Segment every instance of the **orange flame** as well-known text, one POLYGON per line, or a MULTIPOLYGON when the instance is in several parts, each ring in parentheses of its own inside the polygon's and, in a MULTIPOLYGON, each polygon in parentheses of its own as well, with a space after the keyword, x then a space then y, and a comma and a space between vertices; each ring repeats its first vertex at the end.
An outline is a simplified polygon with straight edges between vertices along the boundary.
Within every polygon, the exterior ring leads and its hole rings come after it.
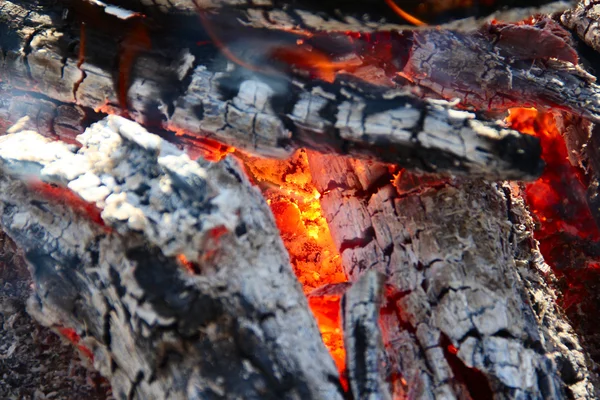
POLYGON ((510 110, 507 121, 513 128, 525 133, 540 137, 542 148, 542 157, 547 165, 544 173, 538 180, 525 186, 528 203, 533 212, 543 223, 539 235, 547 236, 559 232, 566 232, 582 238, 600 239, 600 235, 587 205, 585 193, 586 189, 584 173, 569 162, 567 149, 563 138, 557 128, 552 114, 539 112, 535 109, 516 108, 510 110))
POLYGON ((423 26, 427 25, 427 24, 419 19, 408 13, 401 8, 392 0, 385 0, 386 4, 397 14, 402 18, 409 22, 410 23, 416 26, 423 26))
POLYGON ((299 41, 298 47, 280 47, 275 49, 271 54, 273 58, 283 61, 290 65, 312 72, 313 77, 321 79, 328 82, 334 82, 336 73, 342 70, 355 68, 362 65, 362 60, 355 58, 344 61, 333 61, 324 53, 308 47, 302 47, 303 42, 299 41))

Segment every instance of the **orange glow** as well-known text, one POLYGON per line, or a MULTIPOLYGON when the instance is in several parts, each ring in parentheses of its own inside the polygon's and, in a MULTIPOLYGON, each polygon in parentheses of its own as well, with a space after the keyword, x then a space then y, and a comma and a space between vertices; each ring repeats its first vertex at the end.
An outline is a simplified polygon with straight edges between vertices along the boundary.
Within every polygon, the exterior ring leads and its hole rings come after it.
MULTIPOLYGON (((322 213, 319 200, 320 194, 313 184, 305 150, 298 150, 290 160, 259 159, 241 155, 244 159, 248 172, 262 190, 273 212, 284 243, 289 253, 294 270, 306 293, 326 284, 343 282, 347 281, 341 265, 341 258, 331 237, 327 223, 322 213)), ((339 296, 328 296, 326 297, 310 297, 309 303, 317 321, 324 341, 340 371, 345 368, 345 354, 339 310, 339 296)))
POLYGON ((386 4, 397 14, 402 18, 409 22, 410 23, 416 26, 423 26, 427 25, 426 23, 406 12, 401 8, 392 0, 385 0, 386 4))
POLYGON ((70 189, 54 185, 37 180, 31 180, 28 184, 29 189, 40 196, 49 201, 63 205, 68 207, 76 213, 87 218, 93 222, 105 228, 105 230, 110 231, 110 228, 105 225, 101 215, 101 211, 95 204, 87 202, 80 197, 70 189))
POLYGON ((327 296, 325 297, 309 297, 309 303, 310 307, 317 321, 323 340, 331 354, 340 372, 343 372, 345 368, 345 349, 343 339, 343 334, 341 326, 340 307, 340 296, 327 296))
POLYGON ((112 115, 120 115, 122 111, 118 108, 110 104, 109 100, 105 100, 105 102, 101 105, 95 108, 94 110, 96 113, 100 113, 112 115))
POLYGON ((542 156, 547 165, 542 177, 526 186, 526 199, 536 221, 535 238, 540 242, 540 251, 559 279, 558 286, 563 293, 558 302, 576 325, 582 321, 582 315, 595 315, 599 312, 594 295, 600 276, 597 256, 588 249, 590 243, 597 243, 600 239, 600 233, 588 206, 586 196, 586 177, 582 170, 570 164, 565 143, 550 114, 545 114, 532 109, 512 109, 508 121, 513 128, 540 138, 542 146, 542 156))
POLYGON ((525 133, 539 137, 542 145, 542 157, 547 165, 544 173, 538 180, 526 186, 526 193, 528 204, 532 211, 543 223, 538 234, 544 237, 559 232, 564 232, 583 238, 596 240, 600 239, 600 235, 587 205, 585 177, 580 169, 571 165, 568 159, 568 153, 564 140, 556 126, 553 117, 550 113, 543 113, 533 109, 511 109, 507 121, 513 128, 525 133))
POLYGON ((236 149, 235 148, 221 143, 215 140, 205 137, 201 137, 197 135, 193 135, 182 129, 169 125, 165 125, 163 129, 173 132, 184 141, 184 147, 188 155, 193 159, 200 157, 202 157, 208 161, 217 162, 221 160, 230 153, 234 153, 236 149), (189 145, 185 143, 189 141, 189 145))
POLYGON ((91 361, 93 362, 94 358, 94 354, 89 348, 82 344, 79 343, 81 339, 74 329, 70 328, 60 327, 62 328, 58 328, 59 333, 64 337, 70 342, 77 347, 80 352, 84 355, 91 361))
POLYGON ((356 57, 346 61, 333 61, 323 53, 309 47, 301 47, 304 43, 302 40, 297 43, 298 47, 289 47, 291 48, 282 47, 275 49, 272 53, 273 58, 283 61, 292 66, 307 70, 311 72, 314 78, 318 78, 328 82, 334 82, 336 73, 342 70, 356 68, 363 64, 361 60, 356 57))
POLYGON ((180 254, 176 257, 178 261, 190 274, 196 274, 200 271, 199 270, 198 266, 194 263, 188 260, 183 254, 180 254))

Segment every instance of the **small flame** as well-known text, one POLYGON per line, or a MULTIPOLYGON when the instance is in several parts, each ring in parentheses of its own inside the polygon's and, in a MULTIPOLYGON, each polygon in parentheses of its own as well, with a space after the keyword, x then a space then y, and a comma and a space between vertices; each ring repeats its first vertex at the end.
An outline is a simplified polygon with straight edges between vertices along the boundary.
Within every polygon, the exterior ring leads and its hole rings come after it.
POLYGON ((416 26, 423 26, 427 25, 426 23, 410 14, 405 11, 401 8, 392 0, 385 0, 386 4, 397 14, 402 18, 409 22, 410 23, 416 26))
POLYGON ((271 55, 274 59, 283 61, 291 66, 311 72, 314 78, 318 78, 328 82, 333 82, 337 73, 343 70, 356 68, 363 64, 361 60, 357 58, 352 58, 348 60, 334 61, 324 53, 305 45, 303 40, 299 40, 296 47, 280 47, 273 50, 271 55))

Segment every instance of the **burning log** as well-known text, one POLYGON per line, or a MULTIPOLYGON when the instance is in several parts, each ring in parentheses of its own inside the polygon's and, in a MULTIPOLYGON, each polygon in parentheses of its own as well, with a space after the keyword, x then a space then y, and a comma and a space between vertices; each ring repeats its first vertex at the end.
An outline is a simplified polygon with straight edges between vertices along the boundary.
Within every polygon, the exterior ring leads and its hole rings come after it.
POLYGON ((429 395, 451 398, 517 398, 523 396, 538 398, 594 398, 593 376, 579 341, 568 322, 555 305, 555 294, 544 282, 549 268, 540 257, 532 232, 533 224, 522 201, 510 186, 473 181, 428 181, 409 191, 390 175, 387 168, 311 153, 309 159, 317 187, 323 194, 321 202, 350 280, 354 280, 367 270, 376 270, 386 275, 390 287, 382 313, 382 324, 388 364, 392 366, 387 379, 397 383, 393 389, 395 399, 429 395))
POLYGON ((202 398, 206 396, 240 396, 251 398, 298 396, 305 398, 342 398, 337 371, 321 340, 305 298, 289 266, 289 260, 264 199, 248 182, 234 161, 228 158, 219 163, 193 162, 179 150, 130 121, 111 116, 88 129, 80 138, 83 147, 78 152, 59 142, 51 142, 29 130, 0 138, 2 228, 20 244, 30 265, 37 290, 28 303, 28 309, 39 321, 58 330, 68 328, 99 371, 110 380, 117 398, 202 398))
POLYGON ((594 83, 596 78, 576 66, 578 59, 576 51, 564 37, 570 34, 551 20, 542 20, 540 26, 510 26, 492 25, 485 27, 481 34, 465 34, 436 31, 416 32, 410 60, 404 70, 418 85, 426 87, 446 98, 459 98, 465 103, 477 108, 503 111, 515 106, 557 107, 596 122, 600 122, 600 87, 594 83), (540 46, 535 52, 520 43, 525 38, 538 42, 540 46))
POLYGON ((138 54, 135 64, 121 65, 121 71, 112 70, 117 55, 124 52, 115 37, 86 25, 83 30, 61 29, 54 23, 61 13, 49 6, 34 11, 13 3, 7 3, 2 19, 15 41, 6 51, 3 74, 12 87, 33 95, 41 92, 63 105, 77 104, 84 110, 125 112, 147 126, 156 126, 189 137, 188 143, 207 137, 237 148, 270 157, 284 157, 300 145, 317 150, 379 160, 431 172, 447 172, 497 179, 532 179, 541 172, 537 141, 465 111, 458 110, 449 102, 420 99, 404 90, 380 89, 362 82, 340 80, 332 84, 309 85, 292 81, 280 75, 261 77, 239 66, 228 72, 223 61, 209 49, 203 49, 204 61, 199 59, 198 52, 177 44, 167 38, 156 44, 158 49, 138 54), (122 90, 115 90, 114 74, 119 76, 118 85, 122 90), (28 26, 37 23, 37 29, 33 31, 28 26))

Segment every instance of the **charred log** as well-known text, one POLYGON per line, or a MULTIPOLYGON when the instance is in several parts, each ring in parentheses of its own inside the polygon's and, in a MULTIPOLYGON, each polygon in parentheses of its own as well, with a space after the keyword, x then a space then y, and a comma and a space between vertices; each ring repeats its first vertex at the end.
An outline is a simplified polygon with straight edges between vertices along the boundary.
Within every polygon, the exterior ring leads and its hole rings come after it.
POLYGON ((504 111, 512 107, 531 106, 541 108, 557 107, 596 122, 600 121, 600 87, 594 83, 596 78, 577 66, 578 56, 568 39, 569 34, 551 20, 546 20, 541 27, 527 26, 500 27, 490 24, 477 34, 470 34, 435 31, 416 32, 410 60, 404 70, 417 84, 428 88, 445 98, 460 98, 464 103, 480 109, 504 111), (538 48, 534 51, 523 40, 539 42, 538 48))
POLYGON ((479 182, 440 181, 435 184, 429 181, 417 191, 400 193, 392 184, 386 167, 346 161, 312 153, 310 159, 313 177, 323 195, 322 204, 349 277, 354 280, 366 271, 375 270, 388 275, 387 284, 393 289, 382 312, 382 324, 387 357, 393 368, 387 377, 397 383, 393 389, 395 396, 446 398, 560 398, 596 398, 590 366, 577 337, 556 304, 556 296, 545 282, 550 272, 540 255, 532 235, 533 224, 519 196, 512 193, 510 186, 479 182))
POLYGON ((497 179, 530 179, 540 174, 539 149, 536 139, 506 129, 496 122, 487 122, 444 101, 422 100, 405 91, 377 88, 360 81, 340 79, 332 84, 309 84, 277 74, 266 75, 231 65, 214 50, 203 48, 201 54, 167 39, 152 38, 157 50, 136 50, 136 63, 119 66, 118 55, 124 55, 116 37, 86 24, 84 29, 75 29, 61 20, 59 9, 37 8, 32 3, 5 3, 2 20, 13 42, 4 48, 4 74, 11 87, 33 94, 41 93, 62 105, 76 104, 87 110, 125 112, 141 123, 190 137, 207 137, 247 151, 273 157, 284 157, 297 147, 306 146, 316 150, 379 160, 431 172, 448 172, 497 179), (123 68, 131 73, 130 80, 124 83, 123 68))
POLYGON ((118 117, 111 117, 91 127, 79 138, 83 146, 78 152, 59 142, 50 142, 30 130, 0 138, 2 227, 21 246, 29 263, 36 291, 28 304, 28 311, 46 325, 55 329, 70 329, 95 366, 111 382, 116 398, 200 398, 221 396, 252 398, 342 398, 337 371, 323 344, 267 206, 258 190, 250 186, 234 161, 229 158, 217 164, 190 161, 187 156, 134 123, 118 117))

